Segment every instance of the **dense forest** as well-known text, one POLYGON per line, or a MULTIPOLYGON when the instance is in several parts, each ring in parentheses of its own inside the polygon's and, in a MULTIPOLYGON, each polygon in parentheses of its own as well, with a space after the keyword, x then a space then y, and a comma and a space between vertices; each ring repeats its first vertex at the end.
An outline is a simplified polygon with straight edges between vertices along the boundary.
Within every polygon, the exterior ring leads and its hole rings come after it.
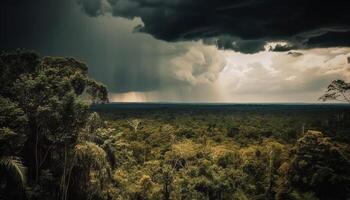
MULTIPOLYGON (((266 200, 341 200, 350 199, 350 107, 333 110, 253 110, 248 111, 218 110, 195 110, 191 109, 175 110, 107 110, 97 106, 90 106, 108 102, 108 91, 104 85, 89 78, 87 65, 73 58, 51 57, 43 57, 34 52, 23 50, 1 52, 0 60, 0 199, 9 200, 16 199, 41 200, 58 199, 62 200, 73 199, 109 200, 118 199, 145 200, 149 199, 176 200, 199 199, 266 200)), ((337 97, 337 93, 329 93, 322 99, 331 99, 337 97)))

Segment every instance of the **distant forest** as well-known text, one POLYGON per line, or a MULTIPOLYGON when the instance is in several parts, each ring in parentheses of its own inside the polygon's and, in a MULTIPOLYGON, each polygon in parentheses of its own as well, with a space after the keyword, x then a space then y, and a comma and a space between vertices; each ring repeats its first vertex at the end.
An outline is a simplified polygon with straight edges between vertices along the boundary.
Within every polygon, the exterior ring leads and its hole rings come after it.
MULTIPOLYGON (((171 111, 159 109, 150 111, 110 110, 91 109, 90 105, 108 103, 108 90, 104 85, 88 77, 87 65, 73 58, 53 57, 44 57, 26 49, 0 52, 0 200, 169 200, 318 200, 345 200, 350 198, 350 109, 346 107, 335 110, 280 110, 270 111, 258 110, 242 111, 184 110, 171 111)), ((330 84, 321 100, 335 100, 347 102, 350 89, 350 84, 340 80, 335 80, 330 84)))

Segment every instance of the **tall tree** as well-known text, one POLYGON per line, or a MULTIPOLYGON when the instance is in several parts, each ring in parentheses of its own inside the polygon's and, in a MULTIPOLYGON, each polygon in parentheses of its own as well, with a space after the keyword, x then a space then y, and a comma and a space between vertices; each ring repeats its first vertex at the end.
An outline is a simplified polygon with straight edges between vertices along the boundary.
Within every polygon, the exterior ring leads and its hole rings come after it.
POLYGON ((12 102, 8 99, 0 96, 0 164, 0 199, 19 199, 24 196, 25 176, 25 169, 19 156, 20 151, 24 141, 25 140, 24 129, 27 123, 27 119, 23 111, 17 104, 12 102))
POLYGON ((343 80, 335 80, 331 82, 331 83, 327 88, 326 93, 322 96, 319 99, 323 101, 332 100, 343 102, 350 103, 350 83, 348 83, 343 80))
MULTIPOLYGON (((39 198, 38 195, 43 194, 42 190, 51 191, 46 193, 48 198, 57 198, 66 199, 67 195, 67 188, 69 184, 69 170, 72 166, 71 162, 74 154, 74 148, 78 142, 78 135, 84 128, 89 116, 89 103, 101 103, 108 102, 108 92, 105 86, 88 77, 88 69, 85 64, 73 58, 51 57, 42 57, 34 52, 23 50, 14 50, 0 53, 1 76, 0 77, 0 97, 7 100, 1 100, 1 108, 4 105, 16 105, 23 113, 27 120, 24 133, 25 139, 20 148, 22 153, 8 156, 21 156, 25 165, 28 169, 28 173, 29 193, 32 198, 39 198), (42 181, 47 177, 53 177, 49 184, 42 181), (50 185, 51 188, 46 188, 50 185)), ((10 124, 18 124, 7 120, 0 128, 6 131, 6 135, 11 135, 11 130, 14 133, 20 133, 18 127, 11 127, 10 124)), ((6 118, 3 112, 0 112, 0 119, 6 118)), ((0 135, 5 135, 3 130, 0 135)))

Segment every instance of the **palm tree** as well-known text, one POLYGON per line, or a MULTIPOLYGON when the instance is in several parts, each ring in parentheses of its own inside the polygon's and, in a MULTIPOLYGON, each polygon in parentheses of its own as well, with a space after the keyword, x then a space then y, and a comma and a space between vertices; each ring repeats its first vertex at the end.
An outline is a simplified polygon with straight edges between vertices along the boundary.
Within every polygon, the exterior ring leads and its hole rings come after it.
POLYGON ((23 199, 25 190, 25 181, 26 183, 25 174, 26 168, 24 167, 20 158, 16 156, 12 156, 15 151, 15 144, 19 143, 17 139, 18 135, 9 128, 4 127, 0 129, 0 199, 23 199))
POLYGON ((25 172, 26 168, 23 165, 20 159, 21 158, 10 156, 2 156, 0 159, 0 199, 23 199, 25 190, 25 172))
POLYGON ((18 156, 23 147, 23 144, 26 138, 24 132, 25 128, 27 125, 27 118, 24 112, 18 105, 18 104, 12 101, 8 98, 5 98, 0 95, 0 199, 21 199, 24 197, 25 181, 25 168, 22 163, 21 160, 18 156))

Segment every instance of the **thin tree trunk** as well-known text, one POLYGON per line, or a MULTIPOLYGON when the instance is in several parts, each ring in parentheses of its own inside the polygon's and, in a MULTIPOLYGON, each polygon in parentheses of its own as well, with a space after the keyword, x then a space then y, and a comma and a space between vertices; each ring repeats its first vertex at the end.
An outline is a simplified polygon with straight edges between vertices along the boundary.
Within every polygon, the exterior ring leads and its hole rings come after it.
POLYGON ((68 176, 67 183, 64 194, 65 198, 65 200, 67 199, 69 186, 70 184, 70 178, 73 167, 74 166, 71 166, 68 171, 68 176))
POLYGON ((273 181, 273 176, 272 178, 273 170, 274 155, 274 151, 272 150, 269 154, 270 158, 269 159, 269 164, 268 181, 268 186, 266 192, 266 199, 269 199, 267 200, 273 199, 272 191, 273 181))
POLYGON ((46 160, 49 153, 51 149, 52 147, 53 149, 53 145, 51 145, 47 150, 45 153, 43 158, 39 165, 39 169, 40 169, 42 165, 43 165, 46 160))
POLYGON ((67 158, 67 149, 66 145, 67 146, 65 142, 64 151, 64 162, 63 171, 61 185, 61 199, 64 200, 65 200, 65 194, 66 178, 66 174, 67 158))
POLYGON ((36 130, 36 135, 35 150, 35 165, 36 169, 35 174, 35 182, 38 183, 39 170, 39 166, 38 153, 38 141, 39 139, 38 130, 36 130))

